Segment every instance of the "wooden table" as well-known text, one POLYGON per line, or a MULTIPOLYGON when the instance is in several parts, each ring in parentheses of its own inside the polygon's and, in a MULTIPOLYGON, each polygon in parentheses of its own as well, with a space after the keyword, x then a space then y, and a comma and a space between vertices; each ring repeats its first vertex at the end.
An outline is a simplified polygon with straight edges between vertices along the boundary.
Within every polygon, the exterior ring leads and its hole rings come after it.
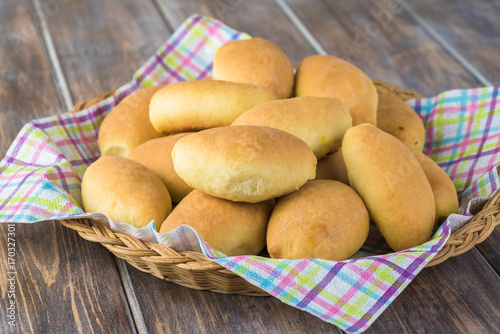
MULTIPOLYGON (((375 78, 431 96, 444 90, 500 84, 500 23, 500 2, 483 0, 468 3, 453 1, 305 1, 297 0, 255 1, 231 0, 204 1, 160 0, 147 1, 121 0, 0 0, 0 155, 3 156, 23 124, 33 119, 70 110, 74 103, 93 98, 128 82, 132 74, 189 14, 197 13, 221 19, 229 26, 272 41, 280 46, 296 66, 304 56, 319 53, 328 53, 348 59, 375 78)), ((277 333, 341 333, 339 329, 308 314, 288 306, 271 297, 232 296, 193 290, 163 281, 135 269, 115 257, 99 244, 88 242, 58 223, 15 224, 17 280, 16 287, 17 316, 14 327, 9 326, 7 306, 8 281, 0 274, 0 333, 277 333)), ((438 266, 424 269, 366 333, 500 333, 500 232, 498 228, 488 240, 465 254, 451 259, 438 266)), ((0 272, 7 273, 7 225, 1 224, 0 272)))

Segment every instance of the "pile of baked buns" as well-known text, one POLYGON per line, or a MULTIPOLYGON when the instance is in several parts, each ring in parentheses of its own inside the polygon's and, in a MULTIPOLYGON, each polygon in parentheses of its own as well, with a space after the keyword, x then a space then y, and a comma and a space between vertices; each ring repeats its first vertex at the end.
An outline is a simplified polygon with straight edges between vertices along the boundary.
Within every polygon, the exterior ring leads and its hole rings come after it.
POLYGON ((458 211, 458 199, 453 183, 443 170, 423 153, 425 134, 423 122, 411 107, 390 92, 378 93, 372 81, 362 70, 341 59, 327 55, 316 55, 305 58, 294 72, 291 62, 278 46, 261 38, 229 42, 218 49, 213 62, 213 77, 145 88, 124 98, 105 118, 100 128, 98 143, 102 156, 87 169, 82 182, 83 205, 87 212, 102 212, 111 219, 142 228, 153 220, 158 232, 168 232, 181 225, 191 225, 211 246, 227 255, 258 255, 265 247, 272 258, 317 258, 340 261, 350 257, 359 250, 368 236, 370 220, 374 222, 392 249, 398 251, 419 245, 429 240, 434 228, 450 214, 458 211))

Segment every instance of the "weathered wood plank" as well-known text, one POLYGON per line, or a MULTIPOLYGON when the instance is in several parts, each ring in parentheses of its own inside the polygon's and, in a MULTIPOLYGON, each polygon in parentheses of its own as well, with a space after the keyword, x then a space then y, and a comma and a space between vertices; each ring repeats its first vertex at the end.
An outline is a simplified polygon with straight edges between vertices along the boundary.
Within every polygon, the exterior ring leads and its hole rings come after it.
POLYGON ((45 55, 42 41, 40 40, 37 28, 32 19, 29 3, 25 1, 19 2, 12 0, 0 2, 0 86, 0 156, 3 157, 11 143, 23 125, 33 119, 57 113, 61 110, 57 93, 53 83, 50 66, 45 55))
POLYGON ((112 91, 131 80, 132 75, 156 50, 168 37, 170 33, 152 2, 124 1, 93 1, 72 1, 59 6, 55 17, 47 17, 48 25, 56 52, 70 90, 74 103, 80 102, 97 97, 107 92, 112 91))
POLYGON ((222 20, 226 24, 235 29, 246 32, 252 36, 264 38, 276 43, 287 55, 295 67, 304 57, 316 53, 313 49, 307 42, 291 24, 287 17, 273 1, 263 0, 252 1, 234 0, 206 1, 158 0, 159 4, 166 17, 172 26, 176 27, 186 18, 191 15, 196 13, 222 20))
POLYGON ((467 3, 446 0, 436 1, 408 1, 407 5, 412 14, 417 16, 425 25, 427 29, 438 35, 439 40, 443 42, 450 52, 463 58, 464 66, 469 67, 490 83, 481 82, 485 85, 500 85, 500 67, 498 63, 500 52, 500 26, 497 21, 500 13, 500 2, 483 0, 475 1, 473 6, 467 3))
POLYGON ((335 2, 316 0, 306 2, 298 0, 286 0, 290 7, 328 53, 349 60, 373 78, 383 80, 398 86, 415 90, 426 96, 433 96, 444 90, 459 88, 466 88, 479 85, 479 81, 463 68, 461 64, 435 41, 425 31, 401 6, 398 2, 389 0, 380 0, 367 3, 355 2, 335 2))

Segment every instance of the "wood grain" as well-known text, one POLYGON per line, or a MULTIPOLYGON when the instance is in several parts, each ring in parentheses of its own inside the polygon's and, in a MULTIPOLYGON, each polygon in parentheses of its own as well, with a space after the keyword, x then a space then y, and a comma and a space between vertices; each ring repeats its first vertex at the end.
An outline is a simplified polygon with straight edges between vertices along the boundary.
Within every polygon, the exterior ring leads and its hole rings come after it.
POLYGON ((413 89, 426 96, 433 96, 444 90, 459 88, 467 88, 479 85, 479 81, 467 71, 435 41, 418 24, 396 1, 380 0, 368 2, 333 2, 322 0, 315 0, 306 2, 298 0, 287 0, 287 2, 299 18, 328 53, 350 61, 363 70, 372 78, 383 80, 403 88, 413 89))
POLYGON ((308 43, 292 25, 287 17, 273 1, 259 0, 254 1, 232 0, 204 1, 162 0, 158 0, 160 7, 163 11, 167 19, 174 28, 182 23, 184 19, 195 13, 201 14, 221 20, 231 28, 245 32, 255 37, 259 37, 267 39, 278 45, 290 59, 293 65, 297 66, 302 59, 307 56, 315 53, 313 49, 308 43))

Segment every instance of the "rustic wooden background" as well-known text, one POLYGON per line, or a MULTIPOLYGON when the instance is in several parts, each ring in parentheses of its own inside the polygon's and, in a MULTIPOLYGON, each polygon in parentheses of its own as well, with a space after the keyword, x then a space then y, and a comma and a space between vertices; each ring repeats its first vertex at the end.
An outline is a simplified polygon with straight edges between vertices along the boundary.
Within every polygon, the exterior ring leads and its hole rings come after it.
MULTIPOLYGON (((171 0, 0 0, 0 156, 3 156, 23 124, 33 119, 70 110, 74 104, 113 90, 130 80, 132 74, 189 15, 196 13, 218 18, 233 28, 273 41, 281 47, 296 66, 306 55, 326 53, 346 58, 375 78, 431 96, 448 89, 500 85, 500 1, 400 0, 350 1, 254 0, 201 0, 193 1, 171 0)), ((0 274, 0 333, 342 333, 339 329, 308 314, 285 305, 271 297, 253 297, 226 295, 192 290, 163 281, 135 269, 113 256, 102 245, 84 241, 74 232, 57 223, 42 223, 30 225, 16 225, 17 312, 16 327, 8 325, 8 281, 0 274)), ((424 269, 410 285, 380 317, 366 333, 500 333, 500 232, 498 228, 488 240, 465 254, 451 259, 436 267, 424 269)), ((0 272, 7 273, 7 226, 0 226, 0 272)))

